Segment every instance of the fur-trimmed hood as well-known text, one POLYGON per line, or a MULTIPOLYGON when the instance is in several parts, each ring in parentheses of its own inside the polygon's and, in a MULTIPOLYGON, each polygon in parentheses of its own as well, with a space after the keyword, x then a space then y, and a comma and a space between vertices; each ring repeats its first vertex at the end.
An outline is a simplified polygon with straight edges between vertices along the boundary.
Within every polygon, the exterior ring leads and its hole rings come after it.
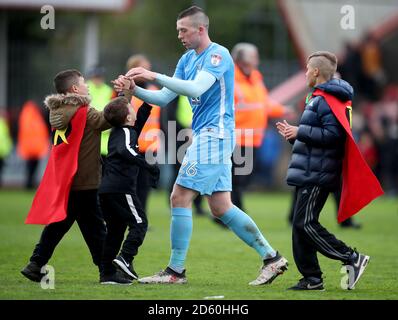
POLYGON ((68 124, 80 106, 90 104, 91 98, 89 95, 80 95, 72 93, 64 94, 55 94, 47 96, 44 101, 45 106, 50 110, 49 119, 51 126, 56 129, 62 129, 66 128, 68 124))
POLYGON ((68 106, 77 107, 83 105, 89 105, 91 101, 91 97, 88 95, 80 95, 73 93, 68 93, 66 94, 53 94, 46 97, 44 101, 45 106, 50 110, 54 110, 64 106, 68 106))

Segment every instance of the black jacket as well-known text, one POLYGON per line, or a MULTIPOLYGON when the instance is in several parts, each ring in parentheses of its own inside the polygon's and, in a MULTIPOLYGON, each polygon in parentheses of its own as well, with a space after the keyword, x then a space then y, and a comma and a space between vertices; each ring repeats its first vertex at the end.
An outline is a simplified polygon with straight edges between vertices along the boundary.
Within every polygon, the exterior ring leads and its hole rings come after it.
POLYGON ((139 153, 137 146, 138 138, 150 114, 152 107, 145 103, 138 109, 137 118, 134 126, 130 126, 114 127, 111 132, 108 143, 108 154, 105 160, 102 180, 98 193, 121 193, 130 194, 135 193, 136 188, 137 176, 140 170, 147 170, 151 173, 152 181, 151 185, 155 187, 159 177, 159 170, 157 165, 151 165, 147 163, 143 154, 139 153))
MULTIPOLYGON (((300 121, 297 137, 293 144, 292 157, 287 173, 287 184, 295 186, 301 186, 314 185, 319 186, 333 190, 339 187, 340 183, 346 134, 343 128, 334 115, 324 98, 320 96, 312 96, 306 105, 300 121)), ((333 79, 314 88, 322 90, 334 96, 342 101, 352 100, 353 94, 353 89, 350 84, 343 80, 339 79, 333 79)))

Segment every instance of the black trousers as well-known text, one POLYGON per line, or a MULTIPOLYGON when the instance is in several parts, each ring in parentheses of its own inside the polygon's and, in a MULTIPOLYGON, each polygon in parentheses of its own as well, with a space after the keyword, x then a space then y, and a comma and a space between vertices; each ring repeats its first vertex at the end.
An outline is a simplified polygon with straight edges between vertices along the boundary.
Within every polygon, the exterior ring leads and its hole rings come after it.
POLYGON ((117 256, 120 249, 120 254, 127 263, 131 263, 136 255, 145 237, 147 231, 148 223, 146 215, 136 194, 100 194, 100 204, 107 226, 107 230, 101 264, 103 272, 107 275, 116 271, 112 264, 112 260, 117 256), (125 232, 127 227, 129 228, 127 236, 123 242, 125 232))
POLYGON ((97 190, 85 190, 83 191, 71 191, 69 197, 68 203, 67 216, 65 220, 47 225, 42 232, 40 240, 36 246, 30 260, 35 262, 42 266, 48 262, 59 242, 72 226, 75 221, 77 222, 85 241, 90 251, 94 264, 100 266, 101 257, 103 249, 103 245, 106 233, 106 227, 103 219, 100 213, 97 209, 97 190))
POLYGON ((26 162, 26 176, 25 187, 26 189, 30 189, 35 187, 35 176, 38 168, 39 160, 41 159, 31 158, 33 159, 28 159, 26 162))
POLYGON ((234 155, 232 158, 232 184, 233 186, 231 194, 231 199, 234 205, 235 205, 242 210, 245 210, 243 204, 243 193, 247 188, 252 178, 252 173, 245 175, 238 175, 234 173, 237 168, 241 168, 245 165, 247 165, 247 161, 251 161, 254 169, 254 161, 255 155, 257 151, 257 148, 249 147, 242 147, 239 150, 237 145, 234 151, 234 155), (236 153, 239 153, 239 157, 247 157, 246 162, 237 164, 236 160, 236 153), (249 157, 252 153, 253 157, 251 160, 249 157))
MULTIPOLYGON (((337 216, 340 203, 341 193, 341 188, 339 188, 331 192, 335 201, 336 211, 336 216, 337 216)), ((293 195, 289 214, 288 219, 291 224, 292 224, 294 213, 294 208, 296 200, 297 193, 293 191, 293 195)), ((353 225, 354 221, 352 217, 348 218, 339 224, 342 226, 349 226, 353 225)))
POLYGON ((137 178, 137 188, 136 193, 139 200, 142 208, 144 212, 147 212, 147 202, 149 194, 151 190, 151 187, 149 181, 150 177, 150 173, 146 170, 140 167, 139 172, 137 178))
POLYGON ((353 250, 329 232, 319 223, 319 215, 328 197, 330 190, 322 188, 318 186, 308 186, 306 187, 296 187, 292 233, 293 253, 296 264, 300 273, 305 277, 314 277, 321 278, 322 274, 317 257, 317 251, 329 258, 342 261, 347 262, 353 250))

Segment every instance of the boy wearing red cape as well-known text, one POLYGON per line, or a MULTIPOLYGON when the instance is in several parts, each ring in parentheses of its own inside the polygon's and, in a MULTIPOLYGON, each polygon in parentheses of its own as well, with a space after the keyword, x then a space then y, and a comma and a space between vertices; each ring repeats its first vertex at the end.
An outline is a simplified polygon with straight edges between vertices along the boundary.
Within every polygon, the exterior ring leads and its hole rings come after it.
POLYGON ((319 215, 325 203, 330 192, 338 188, 342 183, 342 192, 337 221, 341 222, 355 214, 375 198, 383 194, 382 188, 363 158, 353 138, 350 127, 351 121, 351 102, 353 95, 353 89, 350 84, 343 80, 333 78, 337 65, 337 59, 334 54, 326 51, 319 51, 310 55, 307 61, 307 70, 306 75, 307 85, 314 89, 307 102, 298 126, 293 126, 285 121, 276 123, 279 133, 287 140, 293 144, 291 161, 287 173, 287 183, 295 187, 296 199, 294 206, 293 226, 292 231, 293 253, 296 265, 303 278, 289 290, 324 290, 321 270, 317 257, 317 251, 329 258, 342 261, 347 269, 348 277, 346 289, 353 289, 365 270, 369 260, 369 256, 358 252, 339 240, 319 223, 319 215))
POLYGON ((72 226, 76 220, 91 254, 94 264, 100 268, 100 263, 106 231, 106 227, 101 214, 97 208, 97 191, 101 176, 100 145, 101 131, 111 128, 102 113, 89 106, 91 100, 89 94, 88 87, 81 73, 76 70, 65 70, 58 73, 54 79, 54 85, 57 93, 46 97, 44 104, 50 111, 50 123, 53 128, 52 147, 49 160, 43 177, 25 222, 29 224, 41 224, 46 225, 43 230, 39 242, 35 248, 28 264, 21 272, 24 276, 33 281, 40 282, 44 274, 42 267, 46 265, 59 242, 72 226))

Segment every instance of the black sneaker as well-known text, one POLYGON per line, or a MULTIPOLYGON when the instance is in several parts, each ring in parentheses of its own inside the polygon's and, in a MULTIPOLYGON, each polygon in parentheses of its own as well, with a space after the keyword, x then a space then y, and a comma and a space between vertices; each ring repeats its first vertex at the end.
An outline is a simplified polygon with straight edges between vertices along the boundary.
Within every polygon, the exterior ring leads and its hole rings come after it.
POLYGON ((45 274, 40 272, 42 267, 38 264, 36 262, 30 261, 21 272, 22 274, 23 275, 30 280, 36 282, 40 282, 42 278, 45 274))
POLYGON ((287 289, 290 290, 315 290, 324 291, 323 283, 322 279, 317 278, 313 277, 306 277, 308 278, 303 278, 299 280, 299 281, 296 285, 289 288, 287 289))
POLYGON ((100 284, 106 285, 110 284, 125 285, 130 285, 132 284, 132 280, 130 279, 123 273, 119 270, 118 269, 115 273, 107 275, 100 275, 100 284))
POLYGON ((124 273, 130 278, 133 280, 137 280, 138 278, 138 276, 133 267, 133 264, 131 263, 127 263, 124 258, 120 255, 116 257, 112 262, 115 267, 124 273))
POLYGON ((358 230, 362 228, 362 225, 359 223, 351 219, 346 219, 348 220, 343 221, 340 225, 341 228, 352 229, 358 230))
POLYGON ((348 277, 347 289, 350 290, 354 289, 356 284, 362 275, 369 261, 370 257, 366 255, 359 253, 358 252, 354 250, 350 258, 350 259, 345 265, 347 269, 348 277))

